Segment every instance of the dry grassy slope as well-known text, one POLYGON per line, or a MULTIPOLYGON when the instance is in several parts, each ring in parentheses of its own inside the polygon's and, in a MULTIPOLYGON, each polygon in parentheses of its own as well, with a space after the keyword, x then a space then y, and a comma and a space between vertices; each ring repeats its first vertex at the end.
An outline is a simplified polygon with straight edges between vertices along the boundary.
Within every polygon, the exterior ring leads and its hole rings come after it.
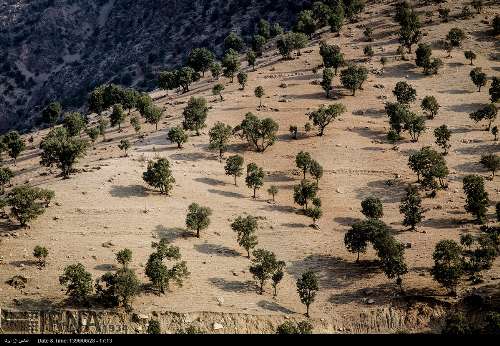
MULTIPOLYGON (((413 244, 405 255, 410 270, 403 281, 409 292, 445 293, 429 276, 434 244, 442 239, 456 239, 464 232, 479 232, 463 209, 464 199, 461 184, 463 176, 472 172, 487 176, 478 163, 481 154, 499 151, 499 144, 492 141, 492 137, 467 117, 469 112, 488 102, 488 92, 477 93, 468 76, 470 68, 463 57, 462 49, 473 49, 478 55, 477 63, 489 76, 499 73, 500 63, 490 59, 489 54, 499 50, 494 39, 484 34, 488 27, 480 21, 499 12, 499 7, 488 7, 485 13, 470 20, 440 23, 435 13, 432 23, 426 26, 424 41, 433 42, 443 38, 451 27, 460 26, 470 35, 461 50, 446 58, 447 52, 435 49, 434 54, 446 62, 438 76, 426 77, 412 63, 392 59, 397 46, 396 26, 387 15, 388 5, 372 5, 360 23, 347 25, 340 38, 326 34, 321 38, 340 45, 349 59, 380 70, 378 59, 383 55, 391 58, 382 75, 370 74, 363 91, 352 97, 335 82, 335 94, 349 111, 329 128, 323 138, 302 136, 297 141, 289 139, 288 129, 291 124, 302 126, 307 121, 306 112, 333 101, 325 98, 320 86, 310 84, 321 77, 312 73, 312 68, 320 63, 317 40, 296 60, 283 62, 274 51, 265 56, 256 72, 250 72, 248 87, 243 91, 226 81, 225 102, 219 102, 211 93, 212 81, 202 80, 189 94, 168 96, 157 100, 169 116, 157 132, 145 124, 146 140, 138 141, 129 126, 122 134, 110 130, 108 143, 99 143, 79 165, 85 171, 64 181, 39 166, 36 149, 26 152, 17 165, 16 185, 26 181, 56 190, 58 206, 53 206, 26 231, 17 231, 18 237, 4 237, 0 249, 3 260, 0 272, 0 304, 11 305, 14 297, 22 306, 56 304, 65 298, 56 278, 67 264, 82 262, 96 278, 110 268, 119 249, 129 247, 134 253, 133 267, 145 282, 143 265, 151 251, 150 243, 161 237, 167 237, 180 248, 191 272, 191 277, 182 288, 174 287, 165 295, 142 294, 134 302, 134 309, 139 312, 164 311, 192 312, 199 311, 232 312, 265 315, 302 313, 304 309, 295 293, 295 280, 306 269, 316 270, 320 277, 320 291, 311 312, 314 317, 354 319, 359 313, 387 307, 396 294, 395 285, 371 265, 376 254, 370 249, 359 266, 354 263, 355 256, 347 252, 343 243, 344 233, 353 221, 362 217, 359 205, 364 196, 375 195, 383 200, 385 209, 384 221, 393 226, 400 241, 413 244), (268 172, 265 186, 254 201, 241 178, 236 188, 213 153, 207 150, 208 130, 217 120, 236 126, 248 111, 275 119, 280 124, 279 141, 263 154, 247 151, 243 143, 234 138, 228 154, 241 153, 247 162, 255 162, 268 172), (406 163, 409 153, 425 145, 433 145, 433 129, 444 123, 452 129, 452 149, 446 159, 450 169, 449 190, 440 191, 436 199, 425 199, 426 219, 416 232, 404 231, 398 209, 405 185, 416 180, 406 163), (415 111, 424 95, 436 95, 442 107, 437 119, 428 121, 429 129, 416 144, 403 140, 395 151, 385 140, 388 125, 381 96, 393 100, 392 89, 398 80, 407 80, 416 87, 418 94, 415 111), (287 263, 286 275, 275 300, 270 294, 271 286, 263 296, 257 294, 248 271, 248 263, 229 226, 231 220, 244 213, 260 216, 259 246, 273 251, 287 263), (320 194, 324 205, 324 217, 319 221, 320 231, 308 227, 310 220, 296 213, 291 196, 293 187, 301 178, 294 173, 294 156, 301 150, 308 150, 325 168, 320 194), (199 137, 191 137, 183 150, 165 140, 168 128, 179 123, 184 103, 193 95, 207 97, 211 106, 206 131, 199 137), (140 176, 145 167, 144 159, 166 157, 171 161, 177 182, 172 197, 167 198, 145 188, 140 176), (185 231, 184 219, 187 207, 193 201, 213 208, 212 224, 198 240, 185 231), (375 58, 364 63, 361 25, 371 25, 375 30, 375 58), (50 252, 48 267, 40 272, 28 263, 35 244, 46 244, 50 252), (17 291, 5 284, 5 280, 16 273, 30 276, 30 283, 24 291, 17 291), (117 148, 119 140, 126 137, 135 141, 130 156, 124 159, 117 148), (268 110, 257 111, 258 100, 252 95, 256 85, 263 85, 267 95, 263 101, 268 110), (272 183, 280 187, 276 205, 268 203, 265 189, 272 183), (100 245, 110 239, 115 246, 106 249, 100 245), (361 300, 366 296, 374 300, 374 305, 367 305, 361 300), (292 100, 286 103, 278 102, 282 97, 292 100), (384 89, 374 88, 375 84, 384 84, 384 89), (217 299, 221 297, 225 300, 220 306, 217 299), (386 185, 387 180, 393 180, 393 186, 386 185), (278 87, 285 81, 287 88, 278 87)), ((491 201, 499 201, 499 184, 497 179, 485 182, 491 201)), ((495 283, 500 274, 498 260, 484 276, 486 283, 495 283)), ((36 133, 36 145, 45 133, 36 133)), ((152 95, 160 98, 165 93, 157 92, 152 95)))

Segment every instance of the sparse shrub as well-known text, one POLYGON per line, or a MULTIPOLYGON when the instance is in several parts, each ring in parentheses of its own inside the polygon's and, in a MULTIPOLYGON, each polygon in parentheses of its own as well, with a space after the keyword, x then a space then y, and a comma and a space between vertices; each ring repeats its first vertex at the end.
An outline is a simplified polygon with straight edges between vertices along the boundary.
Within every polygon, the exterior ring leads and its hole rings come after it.
POLYGON ((247 175, 245 181, 248 187, 252 189, 253 189, 253 197, 255 200, 256 196, 256 190, 263 186, 265 174, 262 168, 257 166, 255 163, 251 163, 247 165, 247 175))
POLYGON ((241 128, 243 136, 247 139, 248 143, 254 147, 258 152, 264 152, 267 148, 275 143, 276 139, 276 133, 280 127, 278 125, 273 119, 269 118, 260 119, 251 113, 247 113, 244 119, 241 124, 241 128))
POLYGON ((255 70, 255 66, 257 57, 256 53, 252 50, 249 50, 246 56, 248 63, 249 66, 252 66, 253 70, 255 70))
POLYGON ((306 176, 306 172, 309 170, 312 159, 309 153, 301 151, 296 156, 295 163, 296 161, 296 166, 303 171, 303 177, 305 180, 306 176))
POLYGON ((1 137, 2 142, 3 146, 7 151, 9 156, 14 160, 15 165, 19 156, 26 148, 26 144, 17 131, 10 131, 1 137))
POLYGON ((126 248, 121 250, 116 254, 116 259, 118 263, 122 265, 124 268, 128 267, 128 265, 132 260, 132 252, 130 249, 126 248))
POLYGON ((485 168, 492 172, 492 178, 493 180, 495 176, 495 172, 499 169, 500 169, 500 157, 495 154, 488 154, 482 156, 480 162, 485 168))
POLYGON ((434 96, 425 96, 421 103, 421 109, 429 113, 428 114, 429 119, 434 119, 435 117, 438 113, 440 106, 437 100, 434 96))
POLYGON ((245 217, 238 216, 235 220, 231 225, 232 230, 237 233, 237 241, 239 245, 247 251, 248 258, 250 258, 250 251, 258 244, 257 239, 255 232, 258 227, 257 219, 254 217, 249 215, 245 217))
POLYGON ((38 260, 38 265, 41 269, 41 267, 45 267, 46 263, 46 259, 49 253, 48 249, 45 247, 38 245, 34 248, 33 252, 33 256, 38 260))
POLYGON ((320 43, 320 54, 322 58, 324 67, 327 68, 333 68, 336 76, 339 68, 342 67, 345 63, 344 55, 341 51, 339 46, 326 44, 323 40, 320 43))
POLYGON ((168 195, 172 189, 176 179, 172 176, 172 172, 170 168, 170 164, 168 160, 164 158, 161 158, 156 161, 151 161, 148 163, 147 170, 143 174, 143 180, 149 185, 155 188, 160 189, 161 194, 165 194, 168 195))
POLYGON ((489 203, 488 194, 485 190, 484 185, 484 179, 477 175, 469 175, 463 178, 463 189, 466 195, 466 199, 465 210, 475 216, 479 223, 483 223, 487 210, 488 205, 489 203))
POLYGON ((234 81, 234 77, 240 69, 241 64, 239 59, 239 55, 234 50, 230 50, 228 51, 227 51, 223 58, 222 63, 222 73, 224 77, 229 78, 231 83, 234 81))
POLYGON ((162 239, 157 243, 153 242, 152 247, 157 250, 151 254, 145 267, 145 273, 151 282, 152 286, 157 289, 160 293, 164 293, 166 288, 168 289, 171 281, 175 281, 178 286, 182 286, 183 282, 190 274, 185 261, 180 261, 181 257, 180 251, 178 247, 169 244, 166 239, 162 239), (169 269, 163 262, 164 259, 171 261, 178 261, 169 269))
POLYGON ((0 167, 0 194, 3 194, 5 191, 5 186, 10 183, 11 179, 14 177, 14 173, 7 167, 0 167))
POLYGON ((423 217, 424 211, 421 205, 422 200, 416 187, 410 185, 406 190, 406 196, 402 199, 400 207, 400 213, 404 215, 403 226, 409 226, 412 231, 416 230, 416 225, 421 222, 423 217))
POLYGON ((492 81, 489 91, 490 97, 491 102, 494 103, 498 102, 500 99, 500 78, 498 77, 494 77, 493 76, 492 81))
POLYGON ((372 196, 366 198, 361 202, 362 212, 367 218, 374 219, 380 219, 383 215, 383 207, 382 203, 379 198, 372 196))
POLYGON ((183 112, 184 119, 183 124, 183 128, 186 130, 196 131, 196 135, 200 135, 200 130, 206 126, 205 123, 207 117, 208 109, 207 104, 205 99, 201 97, 199 98, 192 97, 188 102, 186 107, 183 112))
POLYGON ((63 121, 63 125, 66 130, 67 130, 69 135, 72 136, 79 136, 81 132, 85 127, 86 124, 85 119, 80 113, 76 112, 72 112, 67 114, 66 114, 63 121))
POLYGON ((223 157, 223 153, 227 150, 227 146, 231 137, 232 133, 232 127, 221 122, 217 122, 209 131, 209 150, 215 150, 219 151, 219 160, 221 161, 223 157))
POLYGON ((58 102, 51 102, 42 112, 42 117, 43 121, 51 126, 55 125, 59 119, 62 113, 62 107, 60 103, 58 102))
POLYGON ((161 334, 161 328, 160 323, 158 320, 150 319, 148 323, 147 331, 146 329, 147 334, 161 334))
POLYGON ((298 133, 298 127, 295 125, 291 125, 289 129, 289 131, 293 139, 297 139, 298 133))
POLYGON ((298 294, 301 301, 306 307, 306 316, 309 317, 310 305, 314 302, 316 295, 317 291, 319 290, 318 281, 317 277, 315 273, 311 271, 306 271, 297 281, 296 285, 298 294))
POLYGON ((323 71, 323 78, 320 84, 325 91, 326 93, 326 97, 329 98, 332 87, 332 81, 334 77, 334 73, 332 69, 328 68, 325 68, 323 71))
POLYGON ((212 213, 211 209, 207 207, 203 207, 196 203, 191 203, 188 208, 188 212, 186 216, 186 227, 191 230, 196 230, 196 237, 199 238, 200 236, 200 231, 205 229, 209 226, 210 222, 210 218, 209 218, 212 213))
POLYGON ((127 152, 131 145, 129 141, 125 139, 122 139, 119 144, 118 147, 119 149, 124 151, 126 157, 127 155, 128 157, 128 153, 127 152))
POLYGON ((323 168, 317 161, 313 160, 310 162, 309 172, 314 179, 316 180, 316 184, 319 185, 319 180, 322 178, 323 174, 323 168))
POLYGON ((14 187, 6 196, 6 204, 10 207, 11 215, 20 222, 21 226, 27 227, 29 222, 36 219, 36 218, 44 213, 50 199, 54 195, 47 190, 27 185, 14 187))
POLYGON ((448 151, 448 149, 452 146, 449 144, 451 136, 451 132, 445 124, 444 124, 434 130, 435 142, 436 144, 444 150, 444 155, 447 155, 448 151))
POLYGON ((225 88, 222 84, 219 83, 215 85, 214 86, 212 89, 212 94, 215 96, 219 96, 221 101, 225 100, 224 99, 222 95, 222 91, 223 92, 225 88))
POLYGON ((362 66, 351 65, 346 69, 341 71, 340 77, 343 86, 347 89, 351 90, 354 97, 357 90, 362 88, 362 85, 367 78, 368 72, 366 68, 362 66))
POLYGON ((84 156, 87 149, 87 142, 78 138, 72 137, 66 128, 57 127, 51 130, 47 136, 43 138, 40 144, 40 149, 42 150, 41 159, 41 164, 50 167, 54 165, 61 169, 63 177, 67 178, 71 172, 75 163, 77 163, 78 159, 84 156))
POLYGON ((294 186, 294 202, 301 206, 306 210, 308 209, 308 205, 309 201, 313 199, 316 195, 318 190, 318 185, 314 182, 310 182, 304 179, 298 185, 294 186))
POLYGON ((471 329, 470 323, 462 313, 458 312, 453 312, 447 315, 445 320, 445 324, 441 332, 444 335, 469 335, 473 334, 472 327, 471 329))
POLYGON ((240 71, 237 76, 238 82, 240 84, 241 88, 241 90, 244 90, 246 85, 248 81, 248 75, 246 72, 242 71, 240 71))
POLYGON ((496 118, 498 113, 498 111, 497 107, 493 104, 490 104, 476 111, 469 114, 469 117, 476 122, 479 122, 484 120, 488 121, 487 131, 489 131, 493 122, 496 118))
POLYGON ((110 115, 110 123, 112 127, 118 126, 119 133, 120 131, 121 133, 121 125, 124 121, 126 116, 123 110, 123 108, 121 104, 115 104, 110 115))
POLYGON ((264 88, 261 86, 259 86, 255 88, 254 93, 257 98, 259 98, 260 102, 259 107, 260 109, 262 106, 262 98, 265 94, 264 88))
POLYGON ((285 321, 285 322, 278 326, 276 332, 276 334, 286 335, 287 334, 312 334, 313 327, 312 326, 309 322, 305 321, 300 321, 302 322, 295 323, 291 321, 285 321))
POLYGON ((74 301, 80 304, 87 303, 89 297, 92 292, 92 277, 90 273, 86 271, 84 267, 81 263, 66 266, 63 273, 59 278, 60 284, 66 287, 66 294, 74 301))
POLYGON ((393 93, 396 97, 398 102, 402 104, 407 105, 415 101, 416 99, 416 90, 410 85, 405 81, 401 81, 396 84, 396 85, 393 91, 393 93))
POLYGON ((334 120, 343 114, 346 110, 345 106, 340 103, 336 103, 326 107, 322 105, 318 110, 309 113, 309 119, 313 122, 314 126, 318 126, 319 130, 318 136, 323 136, 325 128, 334 120))
POLYGON ((367 46, 365 46, 363 50, 364 55, 369 58, 373 57, 374 53, 373 47, 369 45, 367 46))
POLYGON ((273 202, 275 201, 275 197, 278 193, 279 191, 277 186, 273 185, 272 185, 268 188, 267 192, 272 196, 272 200, 273 202))
POLYGON ((237 183, 236 179, 243 174, 243 166, 244 160, 242 156, 236 155, 234 155, 227 158, 225 167, 225 173, 226 175, 230 175, 234 177, 234 181, 236 187, 237 183))
POLYGON ((182 148, 182 145, 187 142, 188 136, 185 132, 182 127, 178 126, 174 127, 173 127, 168 131, 167 138, 170 141, 177 144, 178 149, 182 148))
POLYGON ((90 128, 86 128, 85 132, 88 136, 93 144, 95 144, 96 140, 97 140, 99 135, 100 135, 100 132, 98 127, 94 127, 90 128))
POLYGON ((452 49, 456 47, 460 47, 460 46, 462 42, 466 37, 465 33, 460 29, 458 28, 452 28, 448 33, 446 37, 446 39, 448 42, 450 46, 450 53, 452 49))
POLYGON ((105 304, 109 306, 117 306, 122 305, 128 309, 131 299, 139 293, 140 289, 140 283, 134 271, 127 268, 121 268, 114 273, 108 272, 106 273, 96 280, 96 289, 97 297, 105 304))
POLYGON ((467 60, 470 60, 470 64, 472 67, 473 63, 473 59, 474 61, 477 57, 476 54, 472 51, 470 50, 468 50, 464 52, 464 55, 467 60))
POLYGON ((494 141, 497 141, 498 139, 498 135, 499 131, 498 126, 494 126, 493 128, 492 126, 491 133, 492 133, 494 137, 494 141))
POLYGON ((472 81, 478 89, 478 92, 480 92, 482 87, 486 85, 487 81, 487 77, 485 73, 484 72, 483 73, 481 68, 478 67, 473 69, 470 73, 470 77, 472 81))
POLYGON ((158 130, 158 125, 161 119, 163 111, 159 107, 152 105, 148 105, 150 106, 145 107, 143 112, 141 113, 144 117, 147 123, 155 125, 155 129, 158 130))
POLYGON ((252 263, 249 269, 250 272, 253 276, 259 283, 259 294, 263 295, 265 282, 272 278, 273 274, 279 270, 282 270, 285 264, 284 262, 278 260, 273 252, 262 249, 258 249, 253 252, 253 256, 252 263))
POLYGON ((190 53, 187 61, 187 65, 193 68, 197 72, 202 72, 203 77, 206 71, 208 71, 215 59, 214 54, 209 50, 205 48, 194 48, 190 53))
POLYGON ((409 167, 417 174, 418 180, 426 188, 435 189, 439 187, 443 188, 446 186, 444 180, 449 173, 446 163, 442 154, 439 153, 430 147, 423 147, 421 150, 410 155, 408 163, 409 167), (438 186, 436 179, 440 182, 438 186))

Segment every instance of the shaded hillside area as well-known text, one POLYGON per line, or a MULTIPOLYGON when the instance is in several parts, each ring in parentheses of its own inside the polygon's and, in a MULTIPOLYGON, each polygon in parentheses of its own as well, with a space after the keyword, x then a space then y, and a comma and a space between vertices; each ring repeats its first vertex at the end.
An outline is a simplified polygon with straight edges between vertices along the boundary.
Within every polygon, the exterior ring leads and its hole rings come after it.
POLYGON ((157 1, 135 0, 74 0, 70 1, 54 0, 8 0, 0 3, 0 131, 15 127, 21 129, 33 126, 41 108, 48 102, 55 99, 62 99, 66 107, 79 107, 84 103, 87 92, 97 85, 108 81, 147 90, 153 86, 158 70, 181 63, 192 47, 206 47, 219 53, 224 39, 232 29, 247 38, 254 33, 255 24, 261 18, 281 23, 284 27, 289 27, 296 14, 308 1, 280 0, 196 0, 157 1))

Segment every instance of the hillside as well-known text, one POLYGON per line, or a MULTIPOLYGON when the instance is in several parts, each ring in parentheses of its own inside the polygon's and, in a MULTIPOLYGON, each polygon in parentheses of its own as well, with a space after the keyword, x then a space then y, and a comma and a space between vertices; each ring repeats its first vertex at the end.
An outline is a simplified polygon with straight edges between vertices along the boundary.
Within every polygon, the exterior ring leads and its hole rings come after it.
MULTIPOLYGON (((482 67, 489 80, 500 72, 498 37, 490 36, 491 19, 500 12, 500 6, 490 2, 481 13, 464 20, 453 18, 444 23, 438 16, 436 4, 415 7, 424 22, 422 42, 432 44, 433 54, 444 62, 437 75, 426 76, 415 64, 413 52, 403 61, 396 52, 399 45, 392 1, 371 2, 356 23, 346 23, 339 36, 327 31, 318 34, 294 60, 283 60, 276 49, 268 49, 258 61, 255 71, 244 63, 249 79, 245 89, 225 78, 215 82, 208 74, 183 94, 172 91, 154 90, 150 95, 165 113, 157 131, 154 125, 143 123, 139 136, 126 120, 122 133, 116 127, 108 130, 105 141, 99 140, 77 166, 79 172, 64 180, 52 169, 41 167, 39 143, 49 130, 33 131, 33 142, 16 162, 5 161, 16 173, 11 185, 29 184, 54 190, 56 197, 50 208, 26 229, 20 229, 8 219, 0 220, 0 305, 20 308, 65 307, 65 293, 57 280, 66 265, 81 262, 94 278, 116 268, 115 254, 124 247, 134 251, 131 266, 144 284, 148 281, 143 270, 152 251, 151 244, 164 237, 179 248, 191 274, 182 287, 172 285, 163 296, 147 290, 136 297, 132 304, 134 312, 148 317, 161 316, 163 329, 174 333, 173 324, 194 324, 209 332, 269 332, 286 318, 302 320, 305 309, 296 293, 296 281, 307 269, 318 273, 320 288, 311 309, 312 324, 321 332, 437 332, 443 323, 444 308, 458 302, 461 296, 486 286, 499 284, 500 262, 498 256, 490 269, 482 271, 484 283, 473 285, 465 279, 458 284, 459 297, 452 297, 430 276, 435 245, 443 239, 459 240, 462 234, 480 235, 480 227, 464 209, 463 177, 470 174, 482 175, 489 198, 487 224, 495 225, 494 206, 500 199, 500 178, 485 170, 479 162, 483 154, 500 154, 500 145, 482 123, 472 121, 468 114, 489 103, 488 86, 479 93, 468 75, 473 67, 482 67), (254 199, 242 176, 235 187, 232 176, 227 176, 216 152, 208 150, 209 130, 219 121, 236 127, 248 112, 271 118, 279 124, 278 140, 263 153, 251 150, 245 141, 234 135, 224 156, 243 155, 246 164, 253 162, 265 170, 264 184, 254 199), (394 237, 404 245, 408 272, 404 277, 404 296, 379 268, 375 250, 370 246, 359 262, 344 246, 344 235, 355 222, 364 218, 360 210, 361 200, 372 195, 383 201, 383 221, 391 227, 394 237), (416 184, 417 176, 408 166, 408 156, 424 146, 435 147, 434 129, 446 123, 451 132, 450 149, 445 158, 449 172, 446 189, 438 190, 434 199, 422 192, 425 216, 415 232, 403 226, 399 207, 408 184, 416 184), (245 252, 238 244, 230 225, 240 215, 259 216, 258 247, 273 251, 287 266, 276 298, 269 283, 263 296, 258 293, 245 252), (387 140, 389 124, 384 105, 395 100, 392 90, 403 79, 418 91, 411 109, 422 115, 420 104, 425 95, 435 95, 441 107, 436 118, 426 120, 427 129, 415 143, 407 134, 395 144, 387 140), (327 99, 319 83, 322 78, 320 40, 340 46, 348 61, 366 66, 370 74, 355 97, 342 86, 339 75, 334 77, 332 98, 327 99), (322 201, 323 216, 315 229, 293 199, 294 186, 300 182, 303 174, 294 164, 298 152, 307 150, 324 168, 318 194, 322 201), (191 135, 181 150, 166 138, 169 129, 182 123, 184 107, 192 96, 207 98, 209 109, 206 125, 200 136, 191 135), (149 160, 168 158, 176 181, 171 196, 160 195, 144 183, 142 176, 149 160), (307 113, 341 101, 347 111, 327 128, 324 136, 317 136, 317 129, 306 133, 307 113), (187 206, 195 202, 212 209, 210 226, 197 239, 185 226, 187 206), (440 43, 454 26, 463 29, 467 36, 461 47, 453 50, 450 57, 440 43), (32 261, 32 248, 42 243, 50 250, 47 266, 40 271, 32 261), (29 279, 25 289, 15 289, 4 282, 17 273, 29 279), (126 157, 117 146, 125 138, 133 144, 126 157), (253 91, 258 85, 265 89, 262 109, 253 91), (224 83, 223 101, 211 91, 216 83, 224 83), (472 50, 478 55, 472 67, 464 57, 464 51, 472 50), (434 304, 407 303, 407 296, 429 299, 434 304), (280 188, 274 204, 266 191, 273 184, 280 188), (365 42, 364 27, 372 27, 374 42, 365 42), (368 59, 362 52, 366 44, 374 47, 374 56, 368 59), (288 129, 295 124, 299 129, 298 139, 293 139, 288 129), (221 323, 222 329, 213 331, 213 323, 221 323), (173 312, 185 314, 182 323, 173 312), (379 60, 388 58, 384 67, 379 60)), ((48 79, 64 88, 64 76, 75 76, 65 67, 48 79)), ((81 81, 98 71, 81 65, 81 81)), ((184 55, 190 43, 172 39, 172 46, 177 45, 184 55)), ((465 1, 447 2, 455 16, 465 1)), ((39 89, 50 97, 62 89, 39 89)), ((133 55, 123 59, 124 66, 135 60, 133 55)), ((111 62, 115 51, 105 54, 111 62)), ((105 25, 110 27, 111 11, 105 25)))
POLYGON ((248 37, 254 33, 254 25, 261 18, 273 20, 288 28, 305 1, 280 0, 276 1, 234 0, 197 0, 156 1, 134 0, 74 0, 70 1, 54 0, 8 0, 0 3, 0 131, 15 127, 24 129, 34 125, 42 107, 52 100, 60 100, 68 107, 79 108, 86 102, 85 95, 97 85, 110 81, 127 86, 132 85, 147 91, 155 85, 158 71, 182 63, 192 47, 206 47, 219 52, 224 39, 231 30, 248 37))

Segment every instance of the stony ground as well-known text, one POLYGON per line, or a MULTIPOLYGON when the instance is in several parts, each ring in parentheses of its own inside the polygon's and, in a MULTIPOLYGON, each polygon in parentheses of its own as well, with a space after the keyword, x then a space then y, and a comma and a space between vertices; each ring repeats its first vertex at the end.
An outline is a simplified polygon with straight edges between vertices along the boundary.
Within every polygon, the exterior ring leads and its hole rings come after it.
MULTIPOLYGON (((462 52, 469 48, 479 54, 475 64, 490 76, 499 74, 500 68, 498 40, 486 34, 488 22, 500 8, 491 6, 471 20, 441 23, 433 6, 419 11, 432 10, 425 32, 424 42, 434 43, 444 38, 449 29, 456 26, 464 29, 468 36, 462 48, 453 52, 449 59, 446 52, 435 47, 434 55, 444 60, 444 66, 437 76, 424 76, 413 62, 396 59, 397 25, 390 19, 387 5, 370 6, 359 23, 347 25, 339 38, 325 32, 321 38, 341 46, 348 59, 366 65, 371 72, 363 90, 354 97, 341 87, 338 76, 334 82, 334 100, 325 98, 323 90, 313 82, 321 79, 321 70, 314 74, 312 69, 321 63, 317 39, 294 61, 281 61, 276 51, 267 52, 254 73, 249 69, 249 82, 244 91, 225 80, 224 102, 211 95, 212 80, 204 79, 183 95, 161 92, 152 94, 168 116, 157 131, 149 125, 143 125, 144 139, 138 139, 130 126, 120 133, 110 129, 106 142, 99 142, 78 165, 81 172, 64 181, 56 173, 39 167, 38 149, 27 150, 17 162, 15 184, 29 183, 53 189, 56 194, 55 204, 27 230, 18 230, 5 220, 1 223, 0 305, 43 306, 61 303, 65 295, 57 279, 66 265, 81 261, 95 278, 113 268, 116 252, 126 247, 134 251, 133 267, 145 283, 143 267, 151 251, 151 242, 166 237, 179 247, 191 273, 183 288, 173 287, 165 295, 141 294, 133 303, 134 310, 145 313, 155 310, 184 312, 209 311, 257 314, 292 314, 305 312, 296 294, 295 279, 309 268, 320 275, 320 291, 311 311, 314 317, 343 316, 365 309, 388 306, 398 293, 394 284, 376 267, 374 250, 370 249, 358 265, 344 246, 343 235, 354 221, 361 218, 360 201, 373 194, 384 202, 384 221, 393 227, 397 239, 412 246, 404 253, 410 270, 403 280, 408 292, 441 295, 445 293, 429 276, 434 246, 441 239, 458 239, 462 233, 478 233, 478 227, 464 210, 463 176, 473 173, 490 176, 478 163, 481 154, 499 152, 500 146, 484 128, 484 124, 475 124, 467 115, 490 101, 486 88, 479 94, 469 78, 470 67, 462 52), (215 152, 208 151, 208 130, 217 120, 236 126, 247 112, 271 117, 280 124, 279 141, 262 154, 251 151, 235 137, 226 156, 236 153, 244 156, 246 163, 255 162, 266 170, 266 183, 255 200, 241 178, 235 187, 231 176, 226 176, 215 152), (440 191, 435 199, 424 198, 425 219, 415 233, 402 227, 399 204, 406 185, 417 180, 406 164, 409 154, 425 145, 434 145, 433 129, 446 123, 452 131, 451 150, 446 159, 450 170, 448 190, 440 191), (427 121, 428 131, 414 144, 407 138, 395 146, 387 142, 388 121, 384 111, 384 101, 393 101, 392 88, 403 79, 416 87, 418 96, 413 108, 420 113, 419 104, 425 95, 434 95, 442 106, 436 119, 427 121), (243 213, 260 216, 259 246, 272 251, 287 264, 285 277, 274 300, 269 285, 264 295, 258 295, 249 270, 249 261, 236 242, 236 236, 229 226, 232 220, 243 213), (320 184, 324 213, 319 230, 309 227, 311 221, 299 213, 292 199, 293 186, 302 178, 295 168, 294 157, 301 150, 307 150, 326 170, 320 184), (166 139, 167 129, 180 123, 182 110, 191 95, 207 97, 210 107, 207 126, 200 137, 193 136, 181 151, 166 139), (172 163, 176 184, 171 197, 162 196, 146 187, 141 178, 147 160, 165 156, 172 163), (323 137, 303 133, 303 125, 308 121, 306 113, 331 102, 343 102, 348 111, 330 126, 323 137), (198 239, 185 229, 185 216, 188 205, 193 202, 212 207, 211 226, 198 239), (375 29, 375 56, 368 62, 363 56, 363 28, 367 24, 375 29), (46 245, 50 252, 47 268, 39 271, 32 262, 31 250, 38 244, 46 245), (4 282, 16 273, 29 277, 27 288, 18 291, 4 282), (134 142, 127 158, 116 146, 123 137, 134 142), (266 89, 261 111, 252 90, 260 84, 266 89), (273 183, 281 189, 274 204, 270 202, 266 190, 273 183), (302 130, 298 140, 291 139, 287 129, 295 124, 302 130), (390 59, 384 69, 379 62, 381 55, 390 59)), ((493 222, 493 203, 500 199, 499 177, 485 182, 492 204, 488 217, 493 222)), ((498 282, 500 268, 498 260, 484 276, 486 284, 498 282)), ((35 147, 47 132, 35 133, 35 147)), ((465 282, 460 290, 472 289, 465 282)))

